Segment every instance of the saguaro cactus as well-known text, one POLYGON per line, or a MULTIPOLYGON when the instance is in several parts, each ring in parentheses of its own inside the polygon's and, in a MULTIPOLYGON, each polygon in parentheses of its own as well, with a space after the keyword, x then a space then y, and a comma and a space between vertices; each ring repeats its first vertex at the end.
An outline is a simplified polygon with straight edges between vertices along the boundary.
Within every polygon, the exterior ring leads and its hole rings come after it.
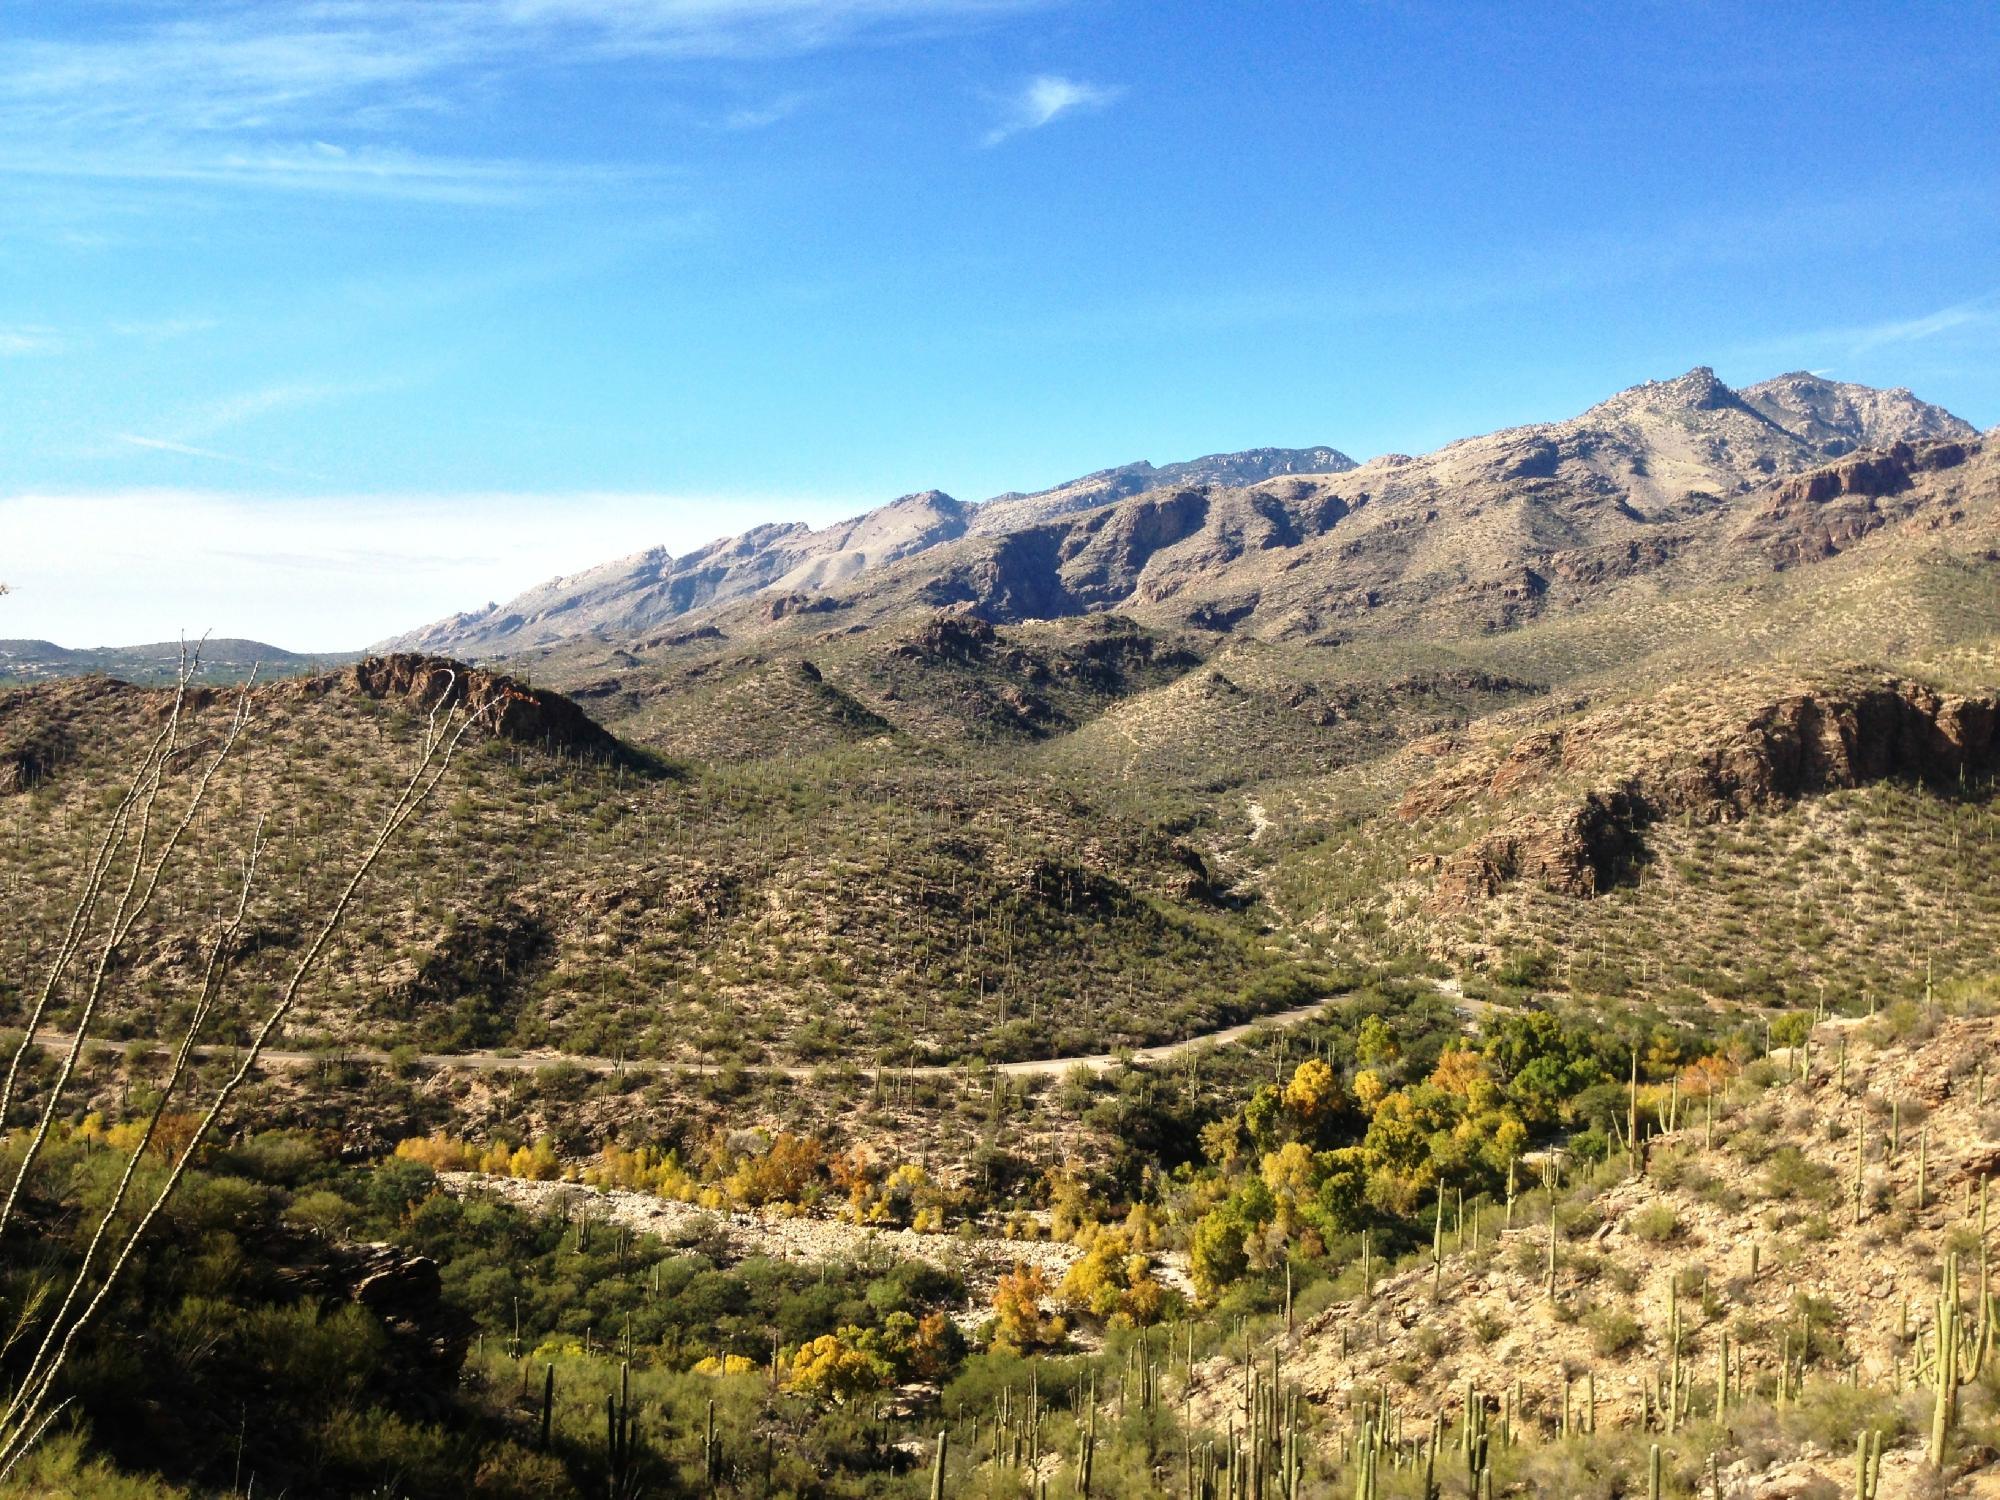
POLYGON ((1442 1266, 1444 1199, 1441 1187, 1437 1199, 1432 1250, 1433 1266, 1433 1300, 1442 1300, 1442 1266))
POLYGON ((606 1396, 607 1447, 607 1468, 610 1495, 618 1498, 628 1492, 632 1475, 631 1432, 631 1412, 629 1396, 629 1363, 621 1366, 619 1394, 606 1396))
POLYGON ((1956 1417, 1957 1392, 1961 1379, 1960 1365, 1961 1323, 1959 1301, 1957 1257, 1949 1254, 1945 1260, 1942 1284, 1935 1311, 1935 1349, 1932 1366, 1934 1397, 1932 1424, 1928 1457, 1933 1467, 1942 1468, 1950 1432, 1956 1417))
POLYGON ((1096 1413, 1094 1399, 1085 1428, 1080 1438, 1076 1480, 1076 1495, 1088 1500, 1091 1490, 1096 1434, 1096 1413))
POLYGON ((1864 1175, 1867 1137, 1866 1132, 1866 1113, 1861 1116, 1856 1135, 1856 1159, 1853 1186, 1853 1223, 1859 1226, 1864 1216, 1864 1175))
POLYGON ((1638 1082, 1639 1060, 1638 1049, 1635 1044, 1632 1050, 1631 1063, 1627 1142, 1630 1172, 1635 1176, 1641 1172, 1641 1158, 1639 1144, 1638 1082))
POLYGON ((1855 1500, 1877 1500, 1881 1457, 1881 1434, 1878 1430, 1857 1434, 1855 1500))
POLYGON ((1376 1462, 1378 1446, 1377 1430, 1373 1420, 1365 1422, 1357 1464, 1357 1480, 1354 1500, 1377 1500, 1376 1462))
POLYGON ((1546 1272, 1546 1293, 1552 1303, 1556 1297, 1556 1246, 1557 1228, 1554 1200, 1551 1200, 1548 1229, 1546 1272))
POLYGON ((719 1442, 716 1431, 714 1403, 712 1399, 706 1404, 706 1420, 702 1451, 703 1471, 706 1481, 712 1485, 719 1479, 721 1470, 719 1442))

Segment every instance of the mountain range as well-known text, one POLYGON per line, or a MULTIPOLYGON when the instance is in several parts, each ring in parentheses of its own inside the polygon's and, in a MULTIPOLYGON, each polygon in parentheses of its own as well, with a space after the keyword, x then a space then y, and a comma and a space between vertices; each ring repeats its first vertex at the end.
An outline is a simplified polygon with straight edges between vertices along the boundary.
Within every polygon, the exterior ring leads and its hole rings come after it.
POLYGON ((998 623, 1115 610, 1151 621, 1275 638, 1334 639, 1379 626, 1501 629, 1548 608, 1664 571, 1707 576, 1739 567, 1753 553, 1772 566, 1841 544, 1867 516, 1773 518, 1749 498, 1781 480, 1862 450, 1913 449, 1901 462, 1946 463, 1933 448, 1977 438, 1973 426, 1903 390, 1884 391, 1795 372, 1735 391, 1704 368, 1623 391, 1576 417, 1460 440, 1419 458, 1392 453, 1359 465, 1335 448, 1260 449, 1156 467, 1142 461, 1029 494, 1006 494, 972 506, 932 489, 832 526, 765 525, 676 558, 657 548, 538 586, 512 600, 422 626, 377 647, 492 658, 589 639, 607 643, 655 642, 726 617, 840 610, 860 620, 912 606, 965 606, 998 623))
POLYGON ((442 620, 379 644, 379 650, 418 650, 472 655, 502 653, 585 635, 638 638, 676 619, 755 595, 825 591, 861 574, 970 536, 999 535, 1153 490, 1184 485, 1240 485, 1280 474, 1346 471, 1354 461, 1331 448, 1249 450, 1158 467, 1143 461, 1100 471, 1030 495, 1010 492, 980 504, 965 504, 935 489, 907 495, 869 513, 817 530, 800 523, 763 525, 676 558, 659 547, 544 583, 507 602, 442 620))

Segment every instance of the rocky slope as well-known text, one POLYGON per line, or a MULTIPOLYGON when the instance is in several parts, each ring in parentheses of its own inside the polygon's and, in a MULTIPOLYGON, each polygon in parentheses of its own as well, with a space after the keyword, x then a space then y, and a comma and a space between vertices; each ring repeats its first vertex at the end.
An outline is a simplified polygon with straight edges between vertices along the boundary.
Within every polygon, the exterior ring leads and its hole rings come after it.
MULTIPOLYGON (((1517 1389, 1522 1462, 1545 1493, 1597 1493, 1560 1468, 1578 1457, 1555 1444, 1566 1404, 1578 1429, 1594 1392, 1595 1430, 1662 1444, 1673 1475, 1700 1479, 1710 1451, 1723 1453, 1720 1493, 1736 1497, 1851 1493, 1856 1420, 1887 1428, 1883 1495, 1964 1493, 1922 1475, 1929 1400, 1909 1387, 1937 1271, 1947 1253, 1959 1254, 1969 1323, 1988 1229, 1981 1203, 2000 1163, 1989 1073, 2000 1028, 1990 1016, 1936 1021, 1913 1010, 1890 1019, 1822 1023, 1804 1053, 1782 1052, 1722 1089, 1709 1125, 1705 1078, 1692 1069, 1677 1095, 1678 1128, 1651 1136, 1644 1173, 1572 1191, 1557 1210, 1555 1293, 1549 1291, 1550 1206, 1539 1192, 1509 1210, 1485 1206, 1476 1245, 1446 1220, 1441 1275, 1428 1260, 1375 1276, 1373 1292, 1338 1302, 1274 1341, 1283 1379, 1331 1416, 1338 1434, 1356 1400, 1386 1390, 1413 1433, 1435 1412, 1456 1424, 1469 1381, 1495 1406, 1517 1389), (1677 1315, 1688 1410, 1675 1436, 1660 1432, 1659 1398, 1675 1365, 1668 1320, 1677 1315), (1797 1394, 1772 1406, 1781 1365, 1793 1386, 1826 1400, 1835 1430, 1809 1434, 1797 1394), (1729 1342, 1733 1414, 1726 1426, 1709 1420, 1722 1341, 1729 1342)), ((1242 1358, 1233 1354, 1198 1369, 1191 1406, 1218 1428, 1243 1418, 1242 1358)), ((1944 1478, 1955 1481, 1992 1457, 1969 1439, 1944 1478)), ((1665 1089, 1647 1089, 1641 1117, 1670 1108, 1665 1089)))
POLYGON ((456 615, 383 643, 378 649, 488 655, 593 633, 633 641, 661 631, 672 621, 691 612, 756 594, 821 590, 869 569, 928 549, 965 533, 970 507, 936 490, 903 497, 877 510, 817 531, 799 523, 766 525, 675 558, 659 547, 545 583, 507 602, 456 615))
POLYGON ((1195 460, 1158 467, 1144 461, 1105 470, 1036 493, 999 495, 978 507, 970 529, 974 534, 1000 534, 1157 489, 1210 486, 1236 487, 1283 475, 1343 473, 1356 467, 1354 459, 1334 448, 1317 447, 1304 449, 1259 448, 1237 453, 1211 455, 1195 460))
POLYGON ((409 649, 489 656, 592 634, 626 642, 660 635, 678 617, 755 596, 811 596, 852 580, 860 574, 936 548, 970 532, 997 533, 1152 490, 1185 483, 1243 484, 1277 474, 1343 471, 1354 462, 1336 450, 1322 447, 1302 450, 1260 449, 1157 467, 1145 461, 1099 472, 1035 494, 1004 494, 982 505, 968 505, 935 489, 908 495, 866 514, 817 530, 800 523, 765 525, 675 558, 659 547, 540 585, 510 601, 448 618, 383 643, 379 650, 409 649))
POLYGON ((1894 777, 1946 786, 1989 777, 2000 765, 2000 697, 1943 695, 1923 685, 1890 679, 1794 693, 1713 724, 1684 720, 1679 735, 1633 736, 1630 709, 1621 706, 1472 755, 1406 793, 1397 811, 1403 821, 1436 820, 1472 802, 1500 812, 1554 794, 1436 864, 1435 908, 1461 911, 1515 879, 1531 879, 1550 891, 1582 897, 1604 892, 1640 855, 1645 827, 1664 818, 1729 822, 1782 801, 1894 777))

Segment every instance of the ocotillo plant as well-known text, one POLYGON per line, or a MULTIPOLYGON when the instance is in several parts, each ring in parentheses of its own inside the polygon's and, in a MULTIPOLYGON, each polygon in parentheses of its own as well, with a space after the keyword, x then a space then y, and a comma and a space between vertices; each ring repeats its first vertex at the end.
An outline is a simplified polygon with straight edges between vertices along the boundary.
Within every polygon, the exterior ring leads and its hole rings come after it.
MULTIPOLYGON (((26 1367, 14 1378, 0 1418, 0 1481, 8 1477, 62 1409, 62 1401, 45 1411, 78 1339, 111 1300, 132 1259, 292 1010, 385 850, 430 800, 466 734, 487 714, 465 701, 455 672, 431 710, 412 772, 325 912, 307 917, 309 941, 261 1017, 251 1018, 249 1043, 203 1110, 183 1094, 202 1032, 226 992, 258 875, 262 821, 246 835, 239 897, 211 942, 187 998, 187 1021, 132 1152, 26 1367), (190 1113, 193 1121, 148 1202, 128 1205, 128 1194, 170 1108, 190 1113)), ((187 860, 184 837, 201 815, 215 776, 229 758, 249 723, 250 689, 246 683, 226 728, 199 750, 183 744, 190 688, 199 670, 199 650, 183 650, 172 706, 133 774, 85 865, 76 903, 0 1083, 0 1120, 6 1117, 50 1005, 72 989, 71 1037, 21 1149, 9 1163, 13 1181, 0 1200, 0 1234, 5 1232, 54 1125, 68 1108, 63 1100, 107 1000, 123 981, 113 959, 153 905, 171 869, 187 860), (174 817, 169 782, 189 788, 174 817), (205 757, 176 777, 173 769, 189 756, 205 757)))

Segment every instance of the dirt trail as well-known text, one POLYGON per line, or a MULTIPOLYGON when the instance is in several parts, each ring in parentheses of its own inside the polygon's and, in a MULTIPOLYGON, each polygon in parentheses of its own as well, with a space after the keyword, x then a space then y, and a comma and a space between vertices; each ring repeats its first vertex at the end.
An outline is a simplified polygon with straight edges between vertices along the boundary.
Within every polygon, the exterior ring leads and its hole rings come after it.
POLYGON ((1246 811, 1251 824, 1249 842, 1254 844, 1260 841, 1268 830, 1275 825, 1263 803, 1253 798, 1246 803, 1246 811))
MULTIPOLYGON (((1201 1050, 1226 1046, 1265 1030, 1286 1029, 1317 1017, 1337 1005, 1343 997, 1331 995, 1296 1008, 1174 1042, 1116 1052, 1016 1061, 991 1065, 990 1072, 1003 1076, 1059 1076, 1078 1066, 1100 1074, 1128 1061, 1150 1063, 1174 1061, 1201 1050)), ((420 1054, 415 1061, 431 1069, 455 1068, 481 1072, 529 1071, 565 1063, 590 1072, 671 1072, 699 1076, 722 1072, 722 1065, 627 1059, 597 1055, 570 1054, 547 1049, 525 1051, 482 1049, 463 1052, 420 1054)), ((261 1060, 268 1065, 294 1067, 315 1065, 337 1058, 377 1063, 389 1062, 390 1054, 377 1048, 344 1047, 322 1052, 266 1048, 261 1060)), ((860 1068, 861 1073, 911 1077, 944 1077, 961 1073, 963 1063, 860 1068)), ((805 1079, 820 1071, 817 1065, 781 1064, 744 1064, 745 1073, 805 1079)), ((48 1051, 66 1051, 73 1043, 72 1033, 38 1031, 37 1045, 48 1051)), ((134 1040, 92 1039, 85 1044, 88 1052, 122 1052, 137 1044, 134 1040)), ((241 1050, 223 1045, 197 1048, 202 1056, 228 1056, 241 1050)), ((146 1045, 162 1050, 166 1044, 151 1040, 146 1045)))

